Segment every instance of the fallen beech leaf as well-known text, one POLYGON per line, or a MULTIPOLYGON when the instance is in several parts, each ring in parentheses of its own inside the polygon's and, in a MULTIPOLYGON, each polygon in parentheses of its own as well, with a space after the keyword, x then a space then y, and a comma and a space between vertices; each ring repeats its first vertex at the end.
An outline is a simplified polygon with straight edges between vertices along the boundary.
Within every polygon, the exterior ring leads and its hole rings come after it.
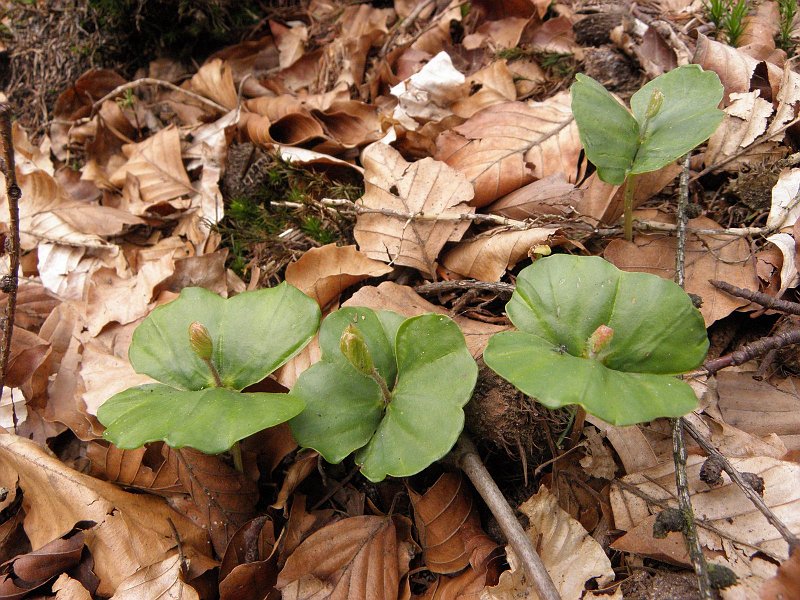
POLYGON ((219 581, 220 600, 237 600, 245 598, 255 600, 280 600, 280 593, 274 588, 278 576, 277 555, 274 551, 275 543, 274 526, 267 516, 261 516, 248 522, 237 531, 227 549, 220 568, 219 581))
MULTIPOLYGON (((407 286, 402 286, 392 282, 385 282, 376 287, 366 286, 358 290, 343 306, 361 306, 371 308, 375 310, 389 310, 408 317, 430 312, 442 314, 449 314, 446 309, 428 302, 407 286)), ((464 334, 467 346, 471 354, 476 358, 482 355, 484 349, 490 337, 496 333, 507 330, 509 328, 470 319, 459 315, 452 317, 459 326, 464 334)))
MULTIPOLYGON (((601 588, 614 579, 614 573, 609 560, 602 548, 579 523, 558 506, 558 500, 542 485, 538 493, 520 506, 519 510, 529 518, 528 535, 536 546, 542 560, 562 598, 581 598, 587 582, 593 578, 601 588)), ((535 600, 539 597, 530 585, 512 549, 508 546, 507 553, 511 570, 502 573, 497 586, 486 589, 486 600, 535 600)))
POLYGON ((183 580, 182 565, 182 556, 177 552, 173 552, 170 556, 140 569, 120 583, 111 600, 151 600, 155 598, 173 600, 200 600, 197 592, 183 580))
MULTIPOLYGON (((772 556, 784 559, 789 557, 786 542, 734 483, 723 473, 723 484, 712 488, 700 480, 699 473, 704 457, 693 455, 687 461, 688 486, 696 518, 709 521, 724 537, 704 529, 698 529, 703 546, 715 550, 720 549, 732 539, 755 545, 772 556)), ((767 457, 731 458, 731 462, 738 471, 754 473, 764 479, 764 501, 791 530, 796 530, 800 522, 800 465, 767 457)), ((675 495, 674 464, 666 462, 645 471, 625 476, 622 480, 650 497, 676 507, 675 495)), ((610 499, 616 527, 624 531, 631 531, 660 508, 648 505, 645 500, 612 483, 610 499)), ((752 547, 742 547, 738 551, 733 547, 727 561, 732 564, 736 562, 735 556, 739 551, 748 556, 752 555, 752 547)), ((652 535, 652 531, 646 532, 640 528, 641 535, 652 535)))
POLYGON ((613 426, 588 414, 586 420, 604 433, 609 442, 617 453, 626 473, 634 473, 659 464, 659 458, 646 437, 643 433, 640 425, 621 427, 613 426))
POLYGON ((796 202, 795 198, 800 190, 800 168, 784 169, 780 174, 778 180, 772 190, 770 210, 767 220, 767 227, 777 230, 783 227, 789 227, 794 225, 800 216, 800 203, 796 202))
POLYGON ((377 143, 364 150, 362 161, 365 166, 365 194, 356 202, 359 206, 369 209, 389 209, 407 216, 400 217, 374 213, 359 214, 353 233, 361 250, 371 258, 413 267, 432 277, 435 271, 438 254, 446 242, 460 240, 470 223, 456 219, 460 215, 474 212, 467 204, 473 195, 471 187, 463 175, 441 162, 428 158, 409 164, 396 150, 384 144, 377 143), (423 212, 426 220, 410 217, 423 212))
POLYGON ((483 565, 485 571, 485 559, 490 556, 498 546, 483 532, 473 498, 460 473, 446 473, 439 478, 423 496, 408 487, 408 491, 414 512, 415 521, 426 567, 433 573, 455 574, 470 565, 477 570, 483 565))
POLYGON ((312 473, 316 470, 320 461, 319 454, 315 451, 309 450, 298 454, 294 461, 288 469, 282 485, 278 493, 276 502, 269 507, 279 510, 285 510, 289 498, 298 486, 312 473))
POLYGON ((443 257, 442 262, 445 267, 465 277, 486 281, 500 281, 507 269, 513 268, 519 261, 529 257, 534 246, 546 244, 551 236, 559 230, 554 227, 544 227, 521 230, 511 230, 501 227, 487 231, 469 240, 460 242, 443 257))
POLYGON ((129 177, 135 178, 142 202, 133 202, 129 208, 134 215, 142 215, 155 205, 190 195, 194 192, 182 162, 179 133, 175 127, 170 126, 137 144, 128 144, 122 148, 128 158, 127 162, 110 176, 111 183, 121 188, 129 177))
POLYGON ((773 435, 779 436, 788 450, 800 450, 800 381, 794 377, 778 381, 759 381, 753 378, 753 373, 722 371, 716 375, 717 381, 718 406, 725 423, 759 437, 773 435))
POLYGON ((581 198, 582 194, 580 190, 576 189, 574 184, 567 182, 563 174, 558 173, 526 185, 504 196, 486 208, 486 212, 514 219, 522 220, 542 215, 562 215, 571 213, 581 198))
POLYGON ((371 277, 377 277, 390 273, 392 268, 359 252, 355 246, 338 246, 334 244, 329 244, 319 248, 312 248, 306 252, 297 260, 286 267, 286 281, 316 300, 321 308, 325 308, 329 303, 338 298, 342 291, 358 282, 371 277))
POLYGON ((179 481, 176 462, 167 460, 168 451, 163 443, 152 443, 147 446, 132 450, 122 450, 106 441, 94 440, 87 445, 87 456, 91 461, 91 474, 96 477, 128 487, 133 487, 154 492, 161 495, 167 495, 171 493, 185 493, 185 489, 179 481))
POLYGON ((204 64, 190 80, 191 87, 196 92, 216 102, 229 110, 235 109, 237 102, 237 94, 231 69, 225 62, 218 58, 213 58, 204 64))
POLYGON ((603 442, 604 436, 600 434, 597 430, 591 427, 588 427, 583 430, 586 443, 587 455, 580 459, 579 463, 586 471, 592 477, 610 480, 614 480, 614 475, 617 469, 614 459, 609 449, 603 442))
POLYGON ((55 592, 55 600, 92 600, 92 596, 88 590, 77 580, 72 578, 66 573, 62 573, 52 585, 52 591, 55 592))
POLYGON ((796 262, 797 254, 797 246, 796 241, 793 235, 788 233, 778 233, 768 236, 766 239, 779 249, 782 255, 783 260, 780 272, 780 286, 776 297, 780 297, 787 289, 795 287, 800 281, 800 273, 798 270, 796 262))
POLYGON ((100 580, 97 594, 110 596, 122 581, 137 570, 161 559, 176 544, 168 520, 172 519, 185 548, 192 546, 206 552, 208 547, 206 533, 195 526, 184 516, 168 507, 163 499, 152 496, 128 493, 113 485, 72 470, 33 442, 10 434, 2 434, 0 438, 0 479, 5 487, 13 487, 18 478, 26 499, 25 529, 33 547, 41 547, 81 520, 91 520, 97 522, 86 542, 95 561, 95 571, 100 580))
MULTIPOLYGON (((710 284, 709 280, 723 280, 745 289, 758 289, 754 264, 750 257, 751 253, 749 243, 743 238, 720 235, 693 234, 690 228, 719 229, 720 225, 704 216, 689 220, 686 248, 686 291, 700 296, 704 302, 700 309, 707 326, 726 316, 738 308, 746 305, 748 301, 728 295, 710 284)), ((611 242, 604 252, 604 257, 622 270, 637 271, 652 273, 671 280, 674 274, 676 240, 673 236, 654 234, 636 234, 633 243, 618 239, 611 242)), ((653 211, 638 213, 646 218, 659 217, 653 211)))
POLYGON ((792 555, 779 566, 778 571, 774 578, 765 581, 760 590, 760 600, 787 600, 796 596, 800 590, 800 551, 794 551, 792 555))
POLYGON ((563 172, 568 181, 575 181, 579 156, 582 150, 576 125, 570 109, 570 95, 565 91, 543 102, 511 102, 494 105, 480 111, 463 124, 437 137, 435 158, 463 172, 475 188, 474 206, 481 207, 536 179, 563 172))
POLYGON ((410 535, 410 522, 403 517, 359 516, 345 519, 323 528, 310 536, 290 555, 278 577, 277 586, 284 600, 297 600, 321 597, 355 600, 398 599, 400 580, 408 571, 409 560, 414 556, 414 545, 410 535))
MULTIPOLYGON (((20 281, 17 293, 17 305, 14 322, 14 326, 31 331, 38 331, 51 312, 61 301, 39 283, 27 281, 20 281)), ((4 295, 0 300, 0 310, 4 311, 8 301, 8 296, 4 295)))

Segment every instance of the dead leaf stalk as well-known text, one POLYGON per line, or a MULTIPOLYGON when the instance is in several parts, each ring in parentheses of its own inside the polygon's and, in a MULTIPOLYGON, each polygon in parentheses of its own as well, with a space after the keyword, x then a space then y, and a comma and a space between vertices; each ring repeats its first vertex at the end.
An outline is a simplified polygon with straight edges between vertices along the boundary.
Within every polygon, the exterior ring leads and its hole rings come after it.
POLYGON ((502 282, 487 282, 472 279, 460 280, 433 282, 420 285, 413 289, 420 295, 436 295, 442 293, 470 290, 474 290, 490 292, 503 297, 510 297, 513 293, 515 286, 511 284, 502 282))
MULTIPOLYGON (((701 598, 705 600, 713 600, 714 593, 701 543, 697 531, 686 469, 687 452, 683 432, 682 419, 671 419, 675 478, 678 501, 684 522, 683 535, 697 579, 701 598)), ((685 253, 689 192, 688 188, 690 152, 684 156, 679 187, 677 222, 676 281, 683 288, 685 281, 685 253)))
POLYGON ((742 490, 752 503, 764 516, 771 525, 776 529, 789 545, 790 554, 796 550, 800 549, 800 540, 775 514, 766 504, 763 499, 742 476, 740 472, 687 420, 681 419, 685 428, 706 453, 719 461, 723 469, 742 490))
MULTIPOLYGON (((5 313, 2 323, 2 338, 0 342, 0 395, 4 388, 10 355, 17 300, 20 240, 19 233, 19 201, 21 197, 21 191, 16 179, 14 150, 12 137, 11 118, 12 110, 10 104, 4 103, 0 105, 0 144, 2 144, 2 167, 5 177, 10 221, 9 226, 10 234, 1 250, 9 253, 9 274, 3 277, 0 286, 8 297, 5 313)), ((12 413, 13 421, 16 431, 17 419, 12 401, 12 413)))
POLYGON ((457 443, 453 458, 458 466, 465 472, 491 511, 508 541, 521 561, 527 576, 541 600, 560 600, 561 597, 534 546, 532 542, 516 518, 510 506, 479 457, 476 447, 466 434, 462 433, 457 443))
POLYGON ((708 280, 712 285, 722 290, 731 295, 746 299, 769 309, 773 309, 787 314, 800 315, 800 303, 779 299, 764 293, 740 288, 724 281, 716 280, 708 280))

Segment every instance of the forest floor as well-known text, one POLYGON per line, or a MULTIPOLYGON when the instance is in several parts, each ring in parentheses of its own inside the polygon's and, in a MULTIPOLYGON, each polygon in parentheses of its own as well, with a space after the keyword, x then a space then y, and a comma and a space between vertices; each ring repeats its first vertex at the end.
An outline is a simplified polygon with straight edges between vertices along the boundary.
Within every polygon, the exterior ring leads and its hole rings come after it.
MULTIPOLYGON (((586 0, 406 0, 366 2, 136 2, 0 2, 0 99, 10 105, 20 213, 18 289, 4 276, 1 306, 17 305, 0 412, 0 553, 2 598, 199 598, 506 599, 539 598, 494 512, 459 468, 463 455, 449 454, 463 422, 482 459, 521 523, 562 599, 800 598, 800 552, 789 553, 800 532, 800 356, 797 341, 800 215, 798 24, 794 1, 648 0, 640 4, 586 0), (479 365, 474 393, 436 422, 432 406, 411 408, 423 432, 413 445, 388 438, 398 456, 431 458, 405 477, 372 477, 373 434, 332 458, 341 444, 307 444, 297 419, 247 435, 230 452, 207 454, 166 444, 174 432, 159 430, 172 408, 144 418, 146 446, 122 449, 105 438, 100 407, 116 393, 154 382, 152 370, 134 368, 127 354, 135 331, 188 288, 202 287, 226 298, 278 286, 284 281, 312 297, 329 328, 348 307, 395 312, 383 324, 435 312, 463 333, 466 357, 479 365), (491 338, 515 328, 505 310, 516 286, 550 255, 599 256, 620 269, 680 281, 696 302, 711 345, 704 363, 685 376, 698 406, 680 422, 666 418, 618 427, 593 416, 600 406, 636 411, 639 400, 616 395, 549 409, 498 376, 481 358, 491 338), (717 75, 722 86, 721 123, 687 158, 636 176, 632 240, 622 233, 625 187, 601 179, 575 119, 570 89, 581 72, 601 84, 625 106, 645 83, 690 63, 717 75), (658 538, 652 529, 666 509, 678 507, 681 490, 692 500, 698 552, 689 552, 684 524, 658 538), (676 488, 674 434, 685 433, 686 484, 676 488), (721 464, 750 482, 739 486, 721 464), (723 457, 709 462, 709 445, 723 457), (704 570, 715 588, 705 591, 704 570)), ((238 316, 237 335, 283 352, 245 391, 298 394, 296 384, 340 347, 321 336, 281 349, 293 328, 283 322, 255 332, 256 312, 238 316)), ((469 381, 444 371, 419 384, 420 396, 438 382, 441 397, 469 381)), ((14 253, 8 195, 2 185, 3 247, 14 253)), ((195 433, 212 438, 228 426, 224 409, 195 433)), ((433 336, 409 341, 408 353, 437 345, 433 336)), ((320 407, 337 416, 335 382, 320 407)), ((555 345, 552 364, 570 357, 571 347, 555 345)), ((401 334, 398 328, 395 373, 401 366, 401 334)), ((599 291, 564 301, 576 307, 599 291)))

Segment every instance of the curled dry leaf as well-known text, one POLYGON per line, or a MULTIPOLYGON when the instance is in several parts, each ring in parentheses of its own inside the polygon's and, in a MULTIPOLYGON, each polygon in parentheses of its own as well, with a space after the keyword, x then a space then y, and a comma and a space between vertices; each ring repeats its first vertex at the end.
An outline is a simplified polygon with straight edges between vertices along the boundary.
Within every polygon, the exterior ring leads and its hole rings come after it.
POLYGON ((519 261, 529 257, 536 246, 546 245, 550 237, 559 230, 554 227, 544 227, 521 230, 511 230, 499 227, 485 232, 471 239, 460 242, 444 256, 442 262, 445 267, 463 276, 484 281, 499 281, 508 269, 513 268, 519 261))
POLYGON ((235 109, 237 102, 237 95, 233 79, 231 68, 219 58, 213 58, 204 64, 190 80, 191 87, 196 92, 216 102, 229 110, 235 109))
MULTIPOLYGON (((700 296, 704 302, 700 309, 707 326, 726 316, 738 308, 746 305, 748 301, 728 295, 710 284, 709 280, 723 280, 745 289, 757 289, 757 280, 748 242, 743 238, 723 235, 693 234, 691 229, 719 229, 720 225, 704 216, 689 220, 686 248, 686 291, 700 296)), ((613 240, 605 250, 604 257, 621 269, 628 271, 638 271, 652 273, 671 280, 674 274, 676 240, 673 236, 663 235, 637 234, 632 243, 619 239, 613 240)), ((653 211, 641 212, 637 214, 646 218, 661 218, 653 211)))
MULTIPOLYGON (((393 282, 385 282, 376 287, 366 286, 358 290, 343 306, 361 306, 371 308, 375 310, 390 310, 407 317, 428 313, 449 314, 443 307, 434 305, 421 297, 411 288, 399 285, 393 282)), ((467 346, 471 354, 476 358, 481 355, 490 337, 496 333, 507 330, 509 328, 466 318, 457 314, 453 319, 459 326, 464 334, 467 346)))
POLYGON ((482 530, 479 517, 471 493, 465 483, 462 474, 460 472, 443 474, 429 490, 422 495, 408 488, 426 567, 433 573, 457 573, 471 564, 474 570, 486 572, 486 558, 490 556, 498 546, 482 530))
POLYGON ((361 516, 348 518, 327 526, 308 537, 289 557, 278 577, 277 587, 281 592, 283 600, 297 600, 321 597, 355 600, 369 600, 378 599, 393 600, 398 598, 401 578, 408 572, 408 565, 415 552, 415 545, 411 537, 410 522, 403 517, 361 516))
POLYGON ((163 443, 152 443, 146 447, 130 450, 123 450, 105 441, 91 441, 87 447, 87 457, 91 462, 91 474, 96 477, 128 487, 134 487, 162 495, 173 493, 185 493, 185 489, 179 481, 176 462, 167 460, 169 451, 163 443))
POLYGON ((781 564, 774 578, 765 581, 760 590, 760 600, 788 600, 789 598, 796 597, 800 589, 800 551, 795 551, 790 557, 781 564))
MULTIPOLYGON (((540 554, 541 558, 561 597, 566 599, 581 598, 587 582, 594 579, 600 588, 614 579, 614 573, 609 560, 601 546, 593 539, 580 523, 559 507, 557 499, 542 485, 538 493, 522 504, 518 509, 530 519, 527 532, 540 554)), ((486 600, 535 600, 539 597, 526 581, 524 571, 510 546, 507 550, 511 570, 502 573, 497 586, 486 589, 486 600)))
POLYGON ((790 227, 794 225, 800 216, 800 202, 797 201, 797 197, 800 192, 800 168, 784 169, 780 174, 778 180, 772 190, 770 210, 767 220, 767 227, 776 230, 785 227, 790 227))
POLYGON ((581 198, 582 194, 580 190, 576 189, 574 184, 567 182, 564 174, 558 173, 528 184, 504 196, 486 208, 487 212, 513 219, 522 220, 542 215, 561 215, 568 214, 574 211, 574 207, 581 198))
POLYGON ((365 166, 365 193, 356 203, 361 207, 375 210, 388 209, 404 216, 391 216, 377 212, 359 214, 353 233, 360 248, 368 257, 390 263, 414 267, 432 278, 439 253, 446 242, 459 240, 469 226, 469 222, 459 220, 459 216, 474 211, 467 206, 473 195, 471 187, 462 174, 439 161, 429 158, 410 164, 395 150, 384 144, 377 143, 364 150, 362 161, 365 166))
POLYGON ((269 517, 263 516, 249 521, 237 531, 227 549, 220 568, 220 600, 237 600, 245 598, 256 600, 280 600, 280 593, 274 588, 278 576, 277 553, 274 552, 275 544, 274 526, 269 517))
POLYGON ((168 557, 140 569, 121 582, 111 600, 148 600, 154 598, 173 600, 199 600, 199 594, 185 582, 183 558, 177 551, 171 553, 168 557))
POLYGON ((338 246, 334 244, 329 244, 322 247, 310 249, 296 261, 286 267, 286 281, 316 300, 322 309, 339 297, 342 291, 358 282, 371 277, 377 277, 390 273, 392 268, 359 252, 355 246, 338 246))
POLYGON ((161 498, 128 493, 111 484, 74 471, 33 442, 10 434, 0 435, 0 479, 5 487, 12 489, 18 479, 26 499, 25 529, 32 546, 38 548, 60 535, 82 519, 97 522, 86 542, 95 561, 95 572, 100 580, 98 594, 110 596, 123 580, 138 570, 160 560, 175 544, 169 520, 175 524, 185 549, 192 546, 201 552, 208 551, 206 534, 183 515, 169 508, 161 498))
POLYGON ((582 148, 570 106, 570 96, 565 91, 542 102, 510 102, 494 105, 480 111, 463 124, 437 137, 435 157, 464 173, 476 190, 472 204, 480 208, 528 183, 558 173, 564 174, 568 181, 574 181, 577 175, 576 165, 582 148))
POLYGON ((795 286, 800 282, 800 274, 798 270, 796 262, 797 254, 797 246, 795 238, 793 234, 781 232, 768 236, 767 240, 777 247, 781 253, 783 259, 780 271, 780 286, 776 297, 780 297, 786 290, 795 286))

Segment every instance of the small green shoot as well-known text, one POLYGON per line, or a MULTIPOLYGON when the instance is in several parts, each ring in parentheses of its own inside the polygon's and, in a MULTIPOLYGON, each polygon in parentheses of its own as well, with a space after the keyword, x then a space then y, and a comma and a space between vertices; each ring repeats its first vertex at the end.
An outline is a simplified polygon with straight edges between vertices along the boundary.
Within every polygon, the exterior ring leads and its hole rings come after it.
POLYGON ((745 25, 744 20, 750 10, 746 0, 737 0, 735 3, 731 1, 728 6, 728 10, 723 19, 722 28, 726 34, 729 46, 737 47, 744 31, 745 25))
POLYGON ((780 17, 779 30, 776 42, 779 48, 783 49, 791 56, 794 52, 795 46, 793 36, 795 29, 795 21, 797 16, 798 8, 797 0, 778 0, 778 5, 780 17))
POLYGON ((624 231, 626 240, 632 240, 632 217, 635 182, 633 176, 661 169, 709 138, 722 120, 724 113, 717 108, 722 98, 723 87, 716 73, 704 70, 697 65, 685 65, 650 81, 632 96, 630 112, 621 104, 599 83, 586 75, 578 74, 571 88, 573 113, 578 126, 580 138, 588 158, 596 167, 600 180, 617 186, 625 183, 624 231))
POLYGON ((376 483, 388 476, 411 476, 450 452, 464 425, 463 406, 469 401, 477 378, 477 365, 467 349, 460 328, 446 316, 429 314, 406 319, 396 313, 362 308, 344 308, 329 315, 322 324, 319 337, 322 359, 300 375, 290 395, 299 397, 307 408, 289 423, 300 446, 316 449, 328 462, 338 463, 353 452, 364 476, 376 483))
POLYGON ((484 360, 488 366, 523 392, 551 409, 578 404, 589 413, 617 426, 649 421, 658 417, 678 417, 696 408, 696 397, 691 388, 674 376, 699 366, 707 354, 708 342, 703 319, 687 294, 673 282, 650 274, 623 272, 601 258, 555 255, 537 261, 518 274, 516 289, 506 308, 509 317, 518 330, 493 335, 484 353, 484 360))

